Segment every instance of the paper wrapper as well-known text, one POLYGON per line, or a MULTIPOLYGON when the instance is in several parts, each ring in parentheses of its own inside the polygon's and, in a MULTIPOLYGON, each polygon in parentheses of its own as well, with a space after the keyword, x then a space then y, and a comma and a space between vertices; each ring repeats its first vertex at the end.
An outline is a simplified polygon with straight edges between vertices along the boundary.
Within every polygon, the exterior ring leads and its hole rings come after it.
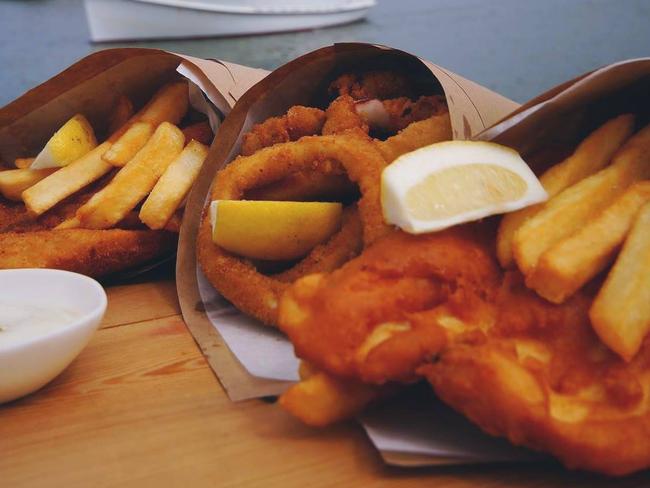
MULTIPOLYGON (((120 95, 127 95, 137 108, 142 106, 160 86, 179 73, 190 81, 190 104, 197 110, 206 114, 215 132, 224 116, 228 114, 241 94, 252 85, 265 76, 268 72, 221 61, 199 59, 158 50, 121 48, 105 50, 89 55, 56 76, 26 93, 0 110, 0 162, 11 163, 16 157, 33 157, 40 151, 55 130, 77 113, 83 113, 89 120, 97 134, 106 134, 108 116, 120 95)), ((141 268, 128 270, 129 277, 145 271, 157 263, 147 263, 141 268)))
POLYGON ((478 135, 478 139, 497 142, 517 149, 534 170, 539 171, 555 161, 543 156, 573 148, 589 133, 610 118, 623 113, 636 113, 638 127, 647 124, 650 118, 650 57, 619 62, 588 73, 562 84, 531 100, 503 120, 478 135))
MULTIPOLYGON (((283 113, 294 104, 313 105, 323 100, 329 82, 341 73, 369 69, 390 69, 409 74, 419 83, 436 86, 445 94, 449 106, 454 139, 469 139, 512 112, 518 105, 507 99, 436 65, 399 50, 365 44, 338 44, 309 53, 279 68, 243 95, 220 129, 217 141, 188 200, 179 246, 177 265, 177 289, 184 318, 202 351, 233 401, 279 394, 297 379, 297 362, 291 343, 280 333, 239 312, 216 293, 197 267, 195 238, 214 174, 238 154, 242 136, 253 124, 283 113)), ((445 464, 506 461, 530 456, 502 442, 485 436, 465 420, 437 402, 430 394, 423 402, 414 402, 405 397, 364 415, 362 422, 373 442, 388 462, 399 464, 445 464), (435 411, 446 412, 444 416, 431 414, 435 411), (396 412, 406 415, 397 417, 396 412)))

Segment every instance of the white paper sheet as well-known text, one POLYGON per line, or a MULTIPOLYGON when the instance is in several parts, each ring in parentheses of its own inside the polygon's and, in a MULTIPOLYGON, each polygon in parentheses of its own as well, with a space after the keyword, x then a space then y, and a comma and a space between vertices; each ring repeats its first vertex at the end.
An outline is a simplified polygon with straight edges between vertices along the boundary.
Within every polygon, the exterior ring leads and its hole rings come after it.
POLYGON ((468 463, 486 463, 519 461, 540 459, 540 456, 525 449, 515 447, 503 439, 489 436, 462 416, 436 399, 432 391, 425 385, 418 385, 392 399, 382 403, 364 413, 359 420, 378 451, 462 460, 468 463))
POLYGON ((298 360, 294 353, 292 344, 279 331, 261 324, 256 320, 240 312, 217 293, 197 266, 197 279, 200 293, 209 320, 219 333, 227 345, 244 367, 251 375, 266 379, 298 381, 298 360))

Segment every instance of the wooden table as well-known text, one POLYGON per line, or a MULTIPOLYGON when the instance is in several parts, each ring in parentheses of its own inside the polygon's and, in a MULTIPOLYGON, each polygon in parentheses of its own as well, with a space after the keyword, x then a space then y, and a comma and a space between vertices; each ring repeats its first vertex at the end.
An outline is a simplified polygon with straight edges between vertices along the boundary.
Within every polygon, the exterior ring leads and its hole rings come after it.
POLYGON ((216 486, 313 487, 370 486, 503 487, 510 486, 635 487, 650 486, 650 472, 616 481, 567 471, 556 465, 468 467, 425 469, 398 469, 385 466, 358 426, 352 422, 324 431, 308 429, 287 416, 276 404, 256 400, 233 404, 226 396, 182 321, 172 280, 108 288, 109 307, 101 328, 88 346, 63 374, 42 390, 23 399, 0 406, 0 487, 27 487, 180 486, 189 487, 216 486))

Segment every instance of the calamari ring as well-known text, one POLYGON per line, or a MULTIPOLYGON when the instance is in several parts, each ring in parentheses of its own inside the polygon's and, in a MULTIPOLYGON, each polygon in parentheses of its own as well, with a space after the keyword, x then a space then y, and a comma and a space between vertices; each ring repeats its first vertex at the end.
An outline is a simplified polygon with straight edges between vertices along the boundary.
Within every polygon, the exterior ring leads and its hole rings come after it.
MULTIPOLYGON (((299 201, 318 199, 330 200, 332 199, 349 200, 350 195, 355 195, 355 189, 345 175, 344 169, 339 165, 330 165, 333 167, 325 171, 303 171, 293 173, 280 180, 267 185, 254 188, 245 195, 245 199, 260 200, 299 201)), ((306 136, 319 135, 328 121, 341 112, 342 107, 337 107, 334 102, 326 112, 315 108, 300 106, 293 106, 283 115, 271 118, 254 126, 243 138, 241 149, 241 156, 250 155, 265 147, 269 147, 279 143, 294 141, 306 136), (331 112, 334 105, 334 113, 331 112)), ((350 123, 361 126, 363 123, 358 117, 340 128, 345 130, 351 128, 350 123)), ((344 130, 330 130, 322 132, 326 134, 340 133, 344 130)), ((353 107, 353 102, 350 98, 349 105, 353 107)))
POLYGON ((352 132, 362 137, 366 137, 369 131, 369 127, 360 114, 356 112, 355 102, 351 96, 343 95, 333 101, 326 110, 326 118, 322 129, 323 135, 341 134, 352 132))
POLYGON ((290 108, 285 115, 270 118, 259 124, 254 125, 250 131, 244 135, 241 148, 241 155, 250 155, 262 148, 279 143, 297 140, 305 136, 319 134, 325 121, 325 113, 319 109, 297 105, 290 108))
MULTIPOLYGON (((371 142, 352 135, 306 137, 298 141, 279 144, 261 150, 250 156, 240 157, 216 175, 212 191, 212 200, 229 199, 240 199, 248 189, 268 184, 288 174, 310 168, 319 169, 319 165, 328 166, 327 161, 337 161, 345 168, 351 181, 358 184, 361 194, 358 206, 364 245, 370 244, 390 230, 383 220, 380 198, 380 176, 385 164, 384 160, 371 142)), ((227 252, 212 242, 211 228, 207 213, 203 217, 198 239, 199 262, 207 278, 220 293, 242 311, 270 325, 276 324, 280 296, 293 280, 307 274, 335 269, 359 252, 358 239, 349 239, 358 229, 353 211, 351 216, 345 217, 342 229, 325 244, 317 247, 294 268, 275 276, 267 276, 258 272, 251 262, 227 252)))
POLYGON ((377 140, 373 142, 388 164, 392 163, 396 158, 404 154, 425 146, 439 142, 451 140, 453 137, 449 113, 443 113, 420 121, 414 122, 409 125, 397 134, 383 141, 377 140))
POLYGON ((392 163, 395 159, 403 154, 434 143, 453 139, 450 117, 443 100, 438 96, 422 97, 415 103, 406 98, 395 99, 382 102, 372 99, 378 104, 372 104, 369 110, 359 108, 364 106, 359 104, 347 95, 342 95, 333 101, 326 111, 326 118, 323 128, 323 134, 353 134, 372 141, 385 159, 386 163, 392 163), (379 123, 383 117, 387 124, 406 124, 405 128, 385 140, 371 139, 368 135, 369 129, 384 128, 379 123), (419 121, 419 117, 426 117, 419 121))
POLYGON ((412 123, 448 112, 448 108, 444 97, 439 95, 432 95, 428 96, 421 96, 416 100, 405 97, 384 100, 372 99, 355 101, 355 110, 373 129, 383 131, 389 134, 393 134, 404 129, 412 123))

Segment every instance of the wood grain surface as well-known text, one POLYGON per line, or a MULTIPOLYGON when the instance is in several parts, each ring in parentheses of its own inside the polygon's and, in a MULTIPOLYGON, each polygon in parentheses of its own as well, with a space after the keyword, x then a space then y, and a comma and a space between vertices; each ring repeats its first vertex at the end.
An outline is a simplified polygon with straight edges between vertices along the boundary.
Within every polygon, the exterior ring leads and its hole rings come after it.
POLYGON ((290 418, 274 403, 256 400, 233 404, 225 395, 181 319, 171 281, 109 288, 109 307, 103 327, 73 364, 44 389, 23 399, 0 406, 0 487, 165 487, 169 486, 270 487, 367 487, 412 486, 459 487, 650 487, 650 472, 622 479, 611 479, 567 471, 557 465, 491 466, 420 469, 400 469, 385 467, 359 427, 351 422, 326 430, 308 429, 290 418))

